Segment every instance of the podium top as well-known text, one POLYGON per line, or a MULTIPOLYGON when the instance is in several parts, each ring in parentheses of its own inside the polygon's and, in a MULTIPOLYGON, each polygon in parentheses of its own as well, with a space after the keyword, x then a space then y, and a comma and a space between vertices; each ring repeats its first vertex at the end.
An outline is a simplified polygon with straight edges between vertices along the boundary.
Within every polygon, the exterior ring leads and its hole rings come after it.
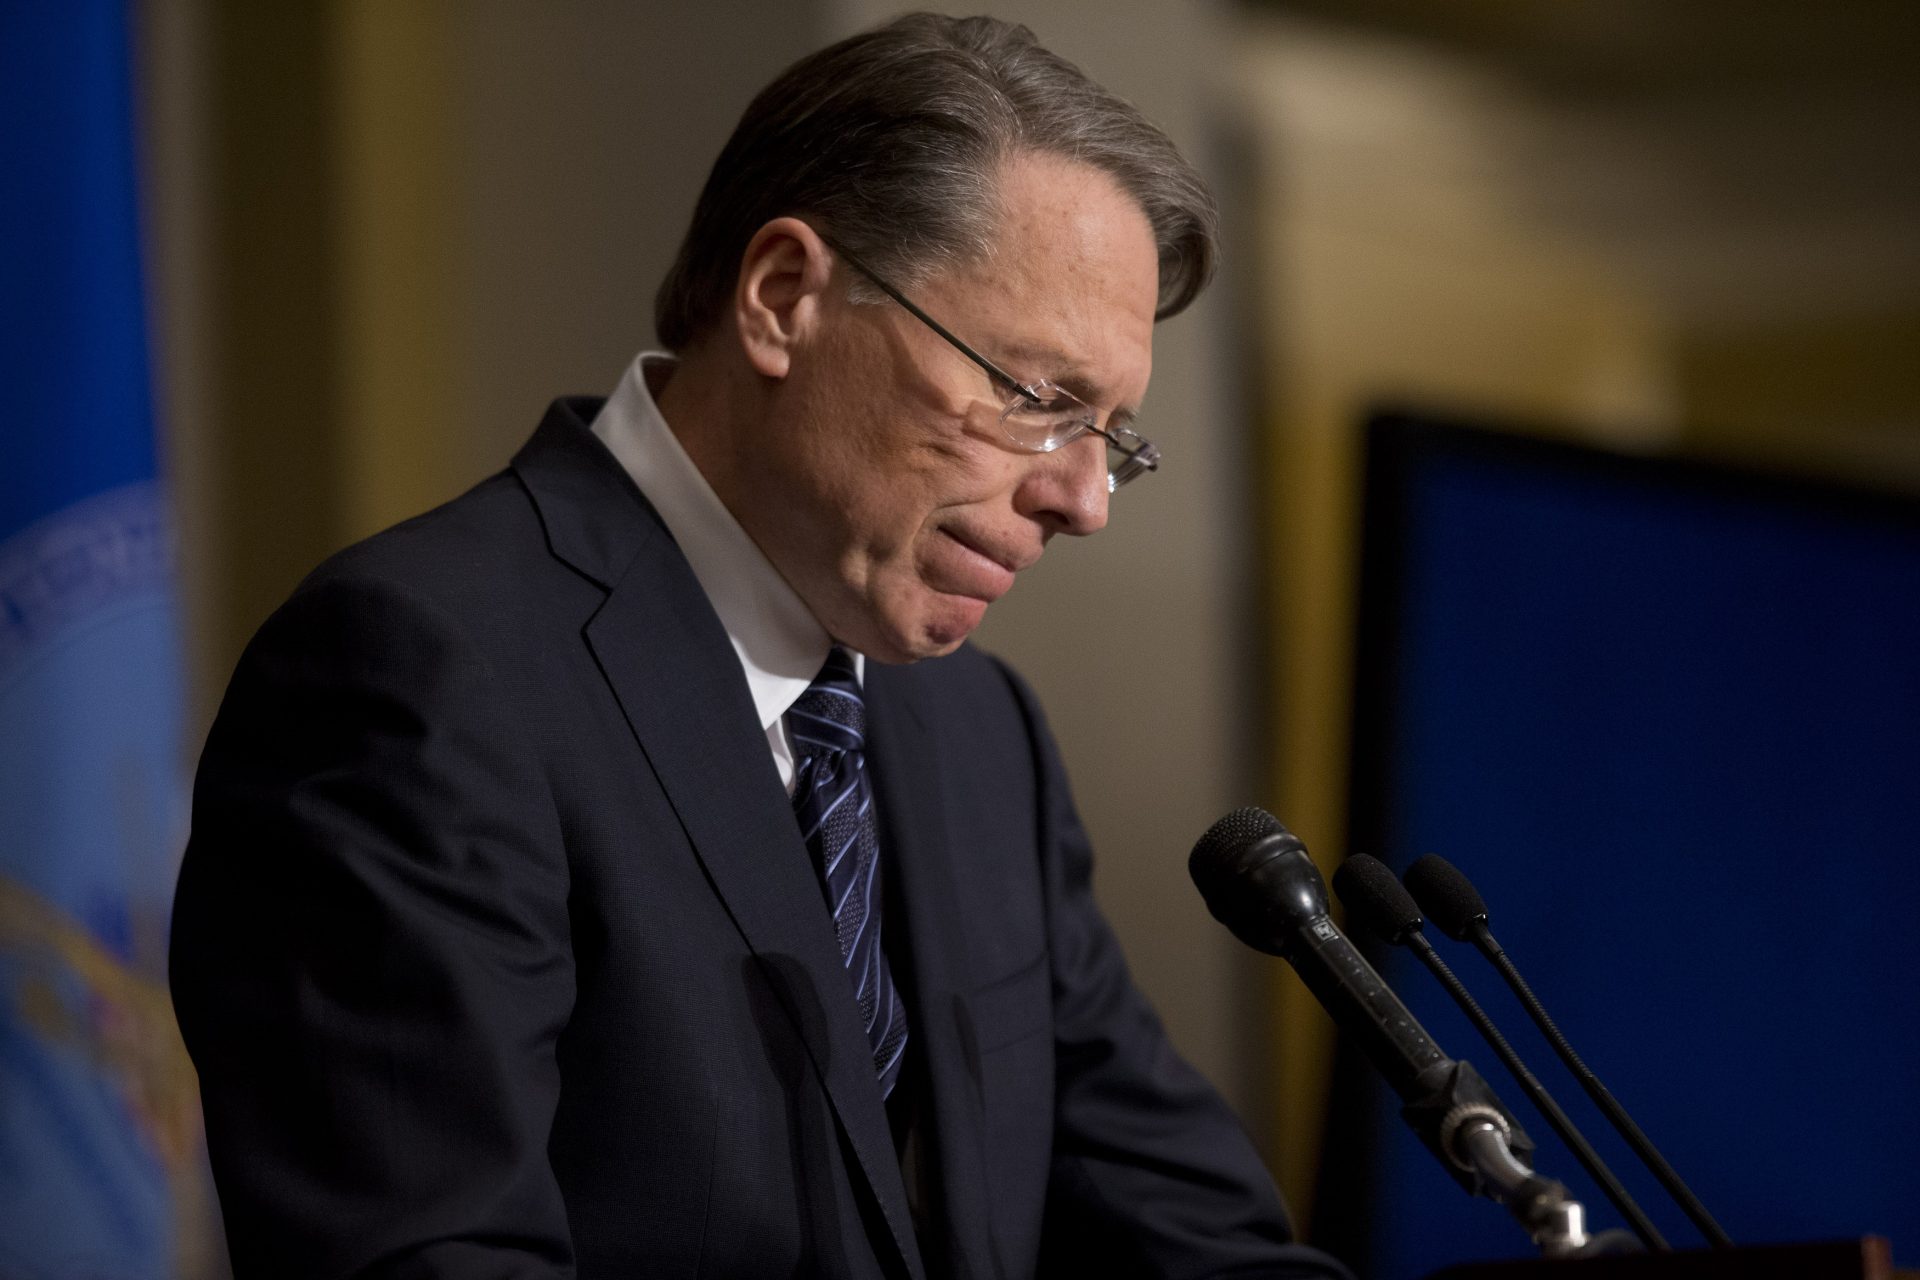
POLYGON ((1719 1280, 1920 1280, 1920 1272, 1893 1269, 1889 1242, 1883 1237, 1867 1236, 1855 1240, 1744 1247, 1720 1250, 1695 1250, 1571 1260, 1531 1260, 1460 1264, 1433 1273, 1427 1280, 1719 1280))

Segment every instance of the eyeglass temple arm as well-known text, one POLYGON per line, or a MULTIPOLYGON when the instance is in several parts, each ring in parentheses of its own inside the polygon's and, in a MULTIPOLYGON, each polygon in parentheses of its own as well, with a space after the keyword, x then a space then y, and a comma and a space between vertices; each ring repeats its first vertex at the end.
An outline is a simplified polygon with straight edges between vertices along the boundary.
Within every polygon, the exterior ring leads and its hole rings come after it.
MULTIPOLYGON (((837 246, 833 246, 852 265, 896 302, 998 381, 1033 403, 1040 403, 1044 397, 1010 376, 974 350, 883 279, 876 275, 851 254, 837 246)), ((1149 470, 1157 470, 1158 458, 1149 453, 1151 446, 1144 442, 1139 446, 1129 446, 1107 430, 1088 422, 1084 426, 1131 460, 1140 462, 1149 470)))
POLYGON ((859 258, 822 233, 820 238, 878 288, 957 350, 985 371, 990 377, 1032 402, 1038 403, 1043 399, 1034 390, 1015 379, 965 343, 862 262, 859 258))
MULTIPOLYGON (((960 339, 842 246, 816 229, 825 243, 888 296, 997 381, 1034 403, 1042 402, 1043 397, 999 368, 960 339)), ((1129 446, 1108 431, 1088 422, 1086 429, 1101 437, 1130 460, 1141 463, 1147 470, 1157 470, 1158 457, 1145 440, 1138 446, 1129 446)))

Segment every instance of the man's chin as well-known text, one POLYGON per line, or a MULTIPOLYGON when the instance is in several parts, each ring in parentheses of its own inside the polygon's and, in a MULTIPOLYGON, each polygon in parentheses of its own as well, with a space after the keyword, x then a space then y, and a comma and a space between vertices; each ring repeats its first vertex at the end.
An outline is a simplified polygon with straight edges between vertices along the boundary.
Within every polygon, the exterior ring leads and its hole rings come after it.
POLYGON ((988 608, 988 602, 974 598, 961 596, 941 596, 923 621, 923 635, 928 651, 922 656, 938 656, 953 652, 979 627, 988 608))
POLYGON ((898 627, 889 627, 880 651, 864 651, 870 659, 892 664, 902 664, 945 655, 956 651, 980 624, 988 607, 987 602, 960 596, 941 596, 935 603, 898 627))

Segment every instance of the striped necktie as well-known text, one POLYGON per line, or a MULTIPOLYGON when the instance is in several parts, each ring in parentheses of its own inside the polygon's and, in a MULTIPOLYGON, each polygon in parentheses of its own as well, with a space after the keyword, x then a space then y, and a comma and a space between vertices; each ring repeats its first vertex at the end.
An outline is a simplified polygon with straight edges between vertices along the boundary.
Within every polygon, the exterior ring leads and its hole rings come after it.
POLYGON ((822 879, 842 955, 867 1034, 882 1095, 889 1096, 898 1077, 907 1040, 907 1017, 881 944, 882 887, 873 793, 864 758, 865 709, 851 654, 836 645, 816 679, 786 714, 797 757, 793 802, 799 826, 822 879))

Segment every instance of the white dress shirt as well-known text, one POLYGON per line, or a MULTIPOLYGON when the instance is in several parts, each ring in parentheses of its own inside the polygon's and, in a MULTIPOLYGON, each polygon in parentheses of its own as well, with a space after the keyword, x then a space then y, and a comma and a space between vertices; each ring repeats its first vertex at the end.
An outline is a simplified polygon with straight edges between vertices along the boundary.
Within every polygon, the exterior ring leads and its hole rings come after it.
MULTIPOLYGON (((661 414, 647 380, 649 370, 664 372, 674 363, 671 355, 648 351, 636 357, 591 427, 654 507, 683 552, 733 644, 782 782, 791 794, 796 758, 785 724, 785 714, 818 674, 834 641, 713 490, 661 414)), ((864 657, 854 652, 856 676, 864 677, 864 657)))

